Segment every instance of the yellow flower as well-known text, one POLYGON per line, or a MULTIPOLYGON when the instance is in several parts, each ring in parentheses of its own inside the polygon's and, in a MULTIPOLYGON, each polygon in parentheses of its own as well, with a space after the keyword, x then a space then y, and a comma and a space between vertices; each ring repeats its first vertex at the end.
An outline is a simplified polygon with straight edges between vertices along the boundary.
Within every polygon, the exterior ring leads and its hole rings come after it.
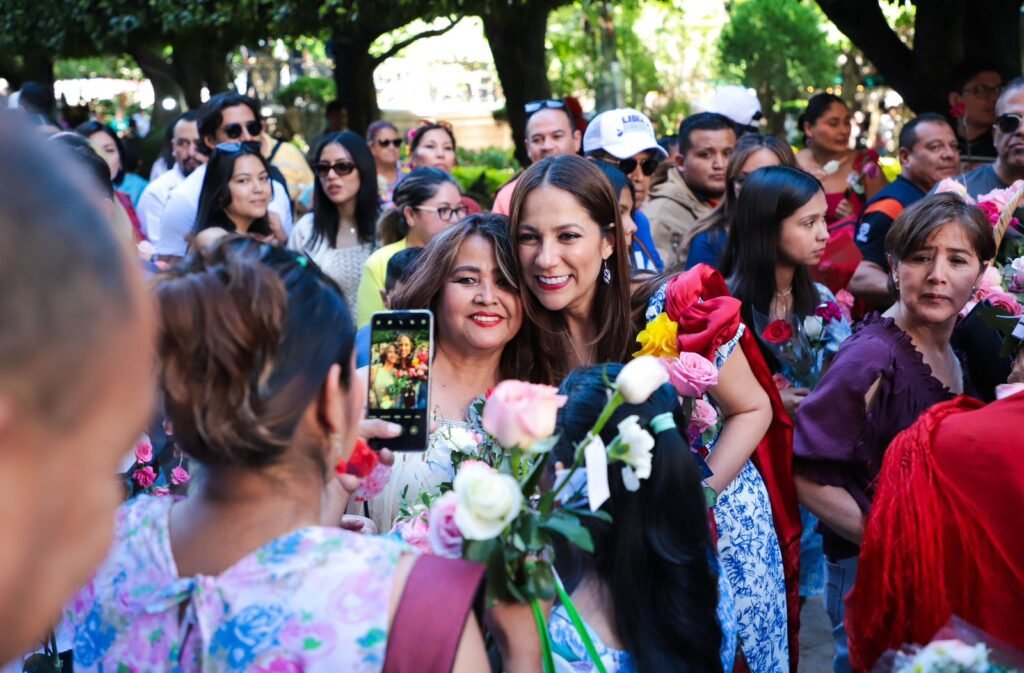
POLYGON ((637 337, 637 341, 641 346, 641 350, 633 354, 634 357, 649 355, 657 357, 678 357, 677 334, 678 325, 668 317, 666 313, 661 313, 653 320, 647 324, 645 328, 637 337))

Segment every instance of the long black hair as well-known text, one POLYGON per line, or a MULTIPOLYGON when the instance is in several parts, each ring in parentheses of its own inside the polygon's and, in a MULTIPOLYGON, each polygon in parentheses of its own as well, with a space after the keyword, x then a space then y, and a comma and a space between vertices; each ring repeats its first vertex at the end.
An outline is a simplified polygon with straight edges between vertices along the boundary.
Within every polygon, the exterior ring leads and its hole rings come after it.
POLYGON ((413 170, 398 183, 393 194, 393 207, 382 215, 378 223, 380 243, 386 245, 397 241, 407 236, 409 231, 409 226, 404 214, 405 207, 416 208, 435 196, 443 183, 447 182, 459 187, 454 179, 444 170, 433 167, 421 167, 413 170))
POLYGON ((273 181, 270 177, 270 165, 262 154, 259 143, 252 141, 239 143, 226 143, 227 147, 237 145, 237 150, 214 149, 207 164, 201 192, 196 221, 192 231, 193 235, 212 227, 220 227, 232 232, 238 230, 225 211, 231 200, 230 183, 236 161, 243 156, 254 156, 259 159, 268 175, 268 187, 270 191, 268 198, 268 213, 261 218, 254 220, 249 229, 249 233, 267 235, 271 233, 269 218, 269 203, 272 199, 273 181))
MULTIPOLYGON (((745 182, 737 203, 721 267, 732 295, 741 301, 743 316, 748 326, 754 326, 751 307, 768 316, 777 290, 775 270, 779 259, 778 249, 783 221, 809 202, 818 192, 825 192, 820 182, 804 171, 786 166, 768 166, 754 171, 745 182)), ((797 265, 792 286, 792 310, 797 316, 806 317, 818 306, 820 298, 806 265, 797 265)))
MULTIPOLYGON (((377 185, 376 163, 365 141, 354 132, 345 131, 327 135, 316 149, 313 159, 314 171, 325 148, 329 145, 336 144, 342 146, 351 156, 360 180, 359 189, 355 197, 356 201, 355 215, 357 223, 357 233, 360 243, 374 243, 376 223, 380 208, 380 200, 377 185)), ((330 199, 324 189, 321 179, 317 176, 314 182, 313 205, 313 232, 311 245, 316 246, 321 239, 326 241, 330 247, 334 247, 339 228, 339 219, 337 207, 330 199)))
MULTIPOLYGON (((586 576, 597 578, 609 591, 617 634, 641 672, 722 672, 720 653, 722 634, 715 614, 718 601, 717 578, 710 564, 714 553, 698 466, 679 430, 667 429, 655 435, 651 474, 634 493, 627 490, 621 476, 621 464, 611 464, 608 473, 611 496, 600 508, 614 519, 611 523, 589 517, 583 520, 594 542, 593 554, 559 544, 557 566, 570 589, 586 576)), ((573 443, 581 441, 597 419, 607 399, 603 380, 616 378, 623 365, 607 364, 573 371, 562 384, 559 391, 570 399, 558 414, 559 443, 554 447, 554 459, 568 466, 574 460, 573 443)), ((617 433, 617 424, 628 416, 637 415, 641 426, 647 426, 654 417, 666 412, 680 413, 675 389, 666 384, 656 391, 645 404, 619 406, 601 436, 609 444, 617 433)))

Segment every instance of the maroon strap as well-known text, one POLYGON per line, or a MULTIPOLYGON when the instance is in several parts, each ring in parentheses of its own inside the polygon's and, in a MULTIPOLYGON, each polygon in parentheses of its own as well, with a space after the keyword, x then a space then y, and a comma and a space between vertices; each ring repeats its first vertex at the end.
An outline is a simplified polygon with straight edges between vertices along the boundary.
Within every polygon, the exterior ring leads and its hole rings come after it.
POLYGON ((446 559, 430 555, 422 555, 417 558, 406 583, 392 623, 388 638, 383 673, 450 673, 469 613, 477 601, 485 570, 484 566, 463 560, 446 559))

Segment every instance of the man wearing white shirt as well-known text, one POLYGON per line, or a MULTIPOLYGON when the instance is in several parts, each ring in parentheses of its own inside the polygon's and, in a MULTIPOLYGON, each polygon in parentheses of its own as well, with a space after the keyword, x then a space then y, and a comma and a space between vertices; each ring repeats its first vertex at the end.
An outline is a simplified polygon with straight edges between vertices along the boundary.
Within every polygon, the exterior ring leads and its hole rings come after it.
POLYGON ((160 222, 171 193, 199 166, 205 162, 206 156, 199 151, 198 113, 194 110, 183 113, 174 123, 171 144, 172 156, 175 162, 171 169, 149 184, 143 192, 136 207, 143 233, 155 244, 160 238, 160 222))
MULTIPOLYGON (((213 96, 198 110, 198 129, 201 140, 200 150, 208 156, 219 143, 259 141, 263 128, 256 100, 231 91, 213 96)), ((154 243, 157 255, 164 258, 185 256, 188 245, 187 238, 191 233, 195 224, 206 168, 203 164, 195 169, 171 194, 160 222, 158 239, 154 243)), ((273 194, 269 210, 279 216, 286 235, 290 233, 292 226, 292 210, 286 187, 279 174, 272 174, 273 194)))

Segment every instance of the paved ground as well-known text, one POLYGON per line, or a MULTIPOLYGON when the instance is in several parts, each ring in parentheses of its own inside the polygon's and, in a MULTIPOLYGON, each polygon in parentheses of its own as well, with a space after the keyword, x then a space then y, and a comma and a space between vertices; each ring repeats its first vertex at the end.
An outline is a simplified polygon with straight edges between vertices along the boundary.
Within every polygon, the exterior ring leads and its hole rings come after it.
POLYGON ((801 619, 799 673, 828 673, 832 670, 831 661, 834 654, 834 646, 832 641, 831 626, 825 612, 822 596, 817 596, 807 600, 802 610, 801 619))

